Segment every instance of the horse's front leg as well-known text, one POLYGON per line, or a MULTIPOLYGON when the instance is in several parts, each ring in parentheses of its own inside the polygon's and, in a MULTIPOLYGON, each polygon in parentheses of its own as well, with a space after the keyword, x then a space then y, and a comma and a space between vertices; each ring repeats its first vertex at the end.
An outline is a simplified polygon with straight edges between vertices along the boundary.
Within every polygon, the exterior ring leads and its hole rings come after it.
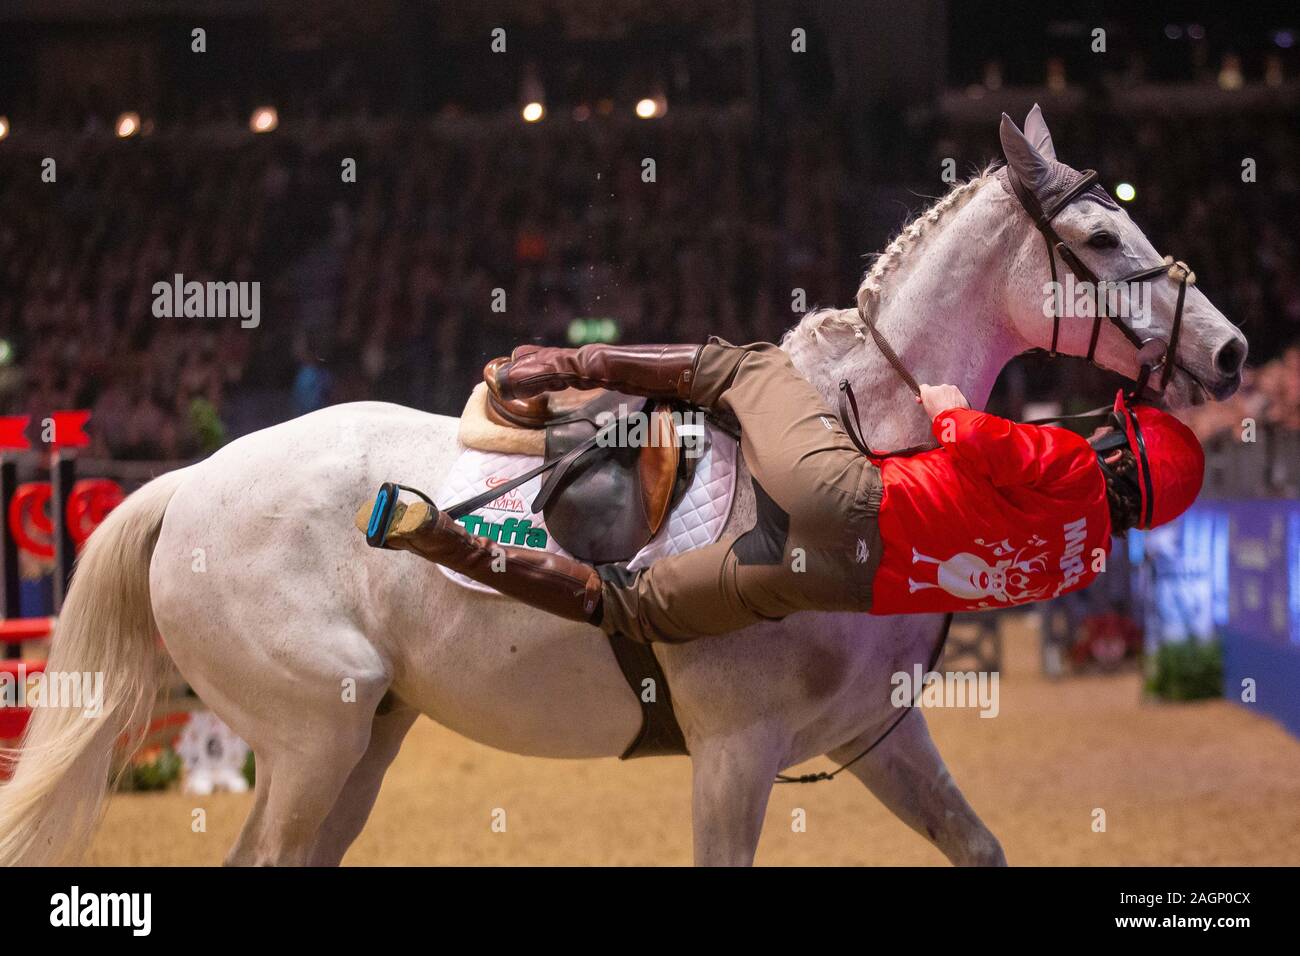
POLYGON ((697 866, 748 866, 753 862, 774 778, 789 745, 789 736, 773 728, 753 727, 734 734, 690 741, 693 776, 693 817, 694 861, 697 866))
MULTIPOLYGON (((979 818, 961 793, 931 739, 922 712, 918 709, 909 714, 866 756, 848 768, 881 802, 905 823, 930 841, 955 865, 1006 866, 1006 860, 999 842, 979 818)), ((828 753, 832 760, 843 763, 856 757, 880 735, 880 727, 873 727, 852 741, 828 753)))

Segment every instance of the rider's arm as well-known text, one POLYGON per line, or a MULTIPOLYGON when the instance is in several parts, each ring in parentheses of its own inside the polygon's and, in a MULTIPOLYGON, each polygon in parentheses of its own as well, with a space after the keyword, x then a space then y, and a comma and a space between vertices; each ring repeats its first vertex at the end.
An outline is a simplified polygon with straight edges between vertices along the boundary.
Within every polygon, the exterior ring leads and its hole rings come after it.
POLYGON ((1080 457, 1092 461, 1091 449, 1082 438, 1064 429, 1019 424, 984 412, 971 410, 963 393, 955 385, 921 385, 918 399, 932 419, 932 430, 936 438, 971 470, 999 486, 1011 486, 1053 481, 1078 466, 1080 457))
POLYGON ((964 408, 952 408, 937 414, 932 422, 932 431, 941 444, 973 471, 983 475, 996 485, 1003 486, 1032 484, 1042 477, 1045 464, 1056 461, 1064 450, 1062 443, 1068 443, 1073 454, 1076 436, 1063 430, 1015 423, 991 414, 964 408))

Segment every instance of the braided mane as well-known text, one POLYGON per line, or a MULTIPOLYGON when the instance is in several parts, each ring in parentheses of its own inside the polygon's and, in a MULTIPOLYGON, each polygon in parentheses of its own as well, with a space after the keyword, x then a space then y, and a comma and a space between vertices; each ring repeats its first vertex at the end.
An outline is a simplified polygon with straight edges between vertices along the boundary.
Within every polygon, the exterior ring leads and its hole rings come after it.
POLYGON ((978 175, 954 187, 930 207, 910 221, 895 237, 883 252, 878 254, 861 282, 856 296, 858 307, 849 309, 817 309, 805 315, 800 322, 786 333, 781 344, 799 367, 799 357, 808 351, 829 352, 833 355, 842 354, 865 334, 861 313, 874 318, 888 279, 898 272, 909 255, 948 214, 962 207, 987 180, 995 165, 990 165, 978 175))

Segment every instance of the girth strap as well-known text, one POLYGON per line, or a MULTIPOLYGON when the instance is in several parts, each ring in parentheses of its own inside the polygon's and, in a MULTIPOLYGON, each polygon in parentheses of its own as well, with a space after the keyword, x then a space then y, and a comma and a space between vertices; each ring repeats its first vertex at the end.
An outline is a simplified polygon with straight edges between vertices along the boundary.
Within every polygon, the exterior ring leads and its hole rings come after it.
POLYGON ((620 756, 621 760, 643 757, 685 755, 689 753, 680 725, 676 718, 668 682, 651 644, 635 642, 617 632, 607 634, 609 643, 625 680, 636 696, 641 709, 641 725, 639 731, 620 756), (647 701, 645 681, 652 681, 654 692, 647 701))

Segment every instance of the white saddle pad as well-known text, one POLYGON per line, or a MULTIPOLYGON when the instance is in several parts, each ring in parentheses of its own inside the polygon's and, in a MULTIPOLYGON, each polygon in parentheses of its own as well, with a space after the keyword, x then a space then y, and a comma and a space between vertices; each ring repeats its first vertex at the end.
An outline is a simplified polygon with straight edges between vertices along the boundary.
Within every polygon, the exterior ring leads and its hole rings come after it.
MULTIPOLYGON (((703 455, 697 463, 692 483, 659 532, 627 565, 633 571, 647 567, 656 560, 710 544, 718 539, 730 513, 736 485, 738 448, 735 439, 706 425, 703 455)), ((535 477, 471 513, 460 521, 472 533, 485 536, 504 544, 534 548, 570 557, 547 530, 543 514, 531 514, 529 507, 547 474, 535 477)), ((489 452, 466 448, 458 458, 434 499, 439 508, 449 507, 499 485, 543 463, 538 456, 489 452)), ((440 565, 445 576, 467 588, 496 594, 494 590, 440 565)))

